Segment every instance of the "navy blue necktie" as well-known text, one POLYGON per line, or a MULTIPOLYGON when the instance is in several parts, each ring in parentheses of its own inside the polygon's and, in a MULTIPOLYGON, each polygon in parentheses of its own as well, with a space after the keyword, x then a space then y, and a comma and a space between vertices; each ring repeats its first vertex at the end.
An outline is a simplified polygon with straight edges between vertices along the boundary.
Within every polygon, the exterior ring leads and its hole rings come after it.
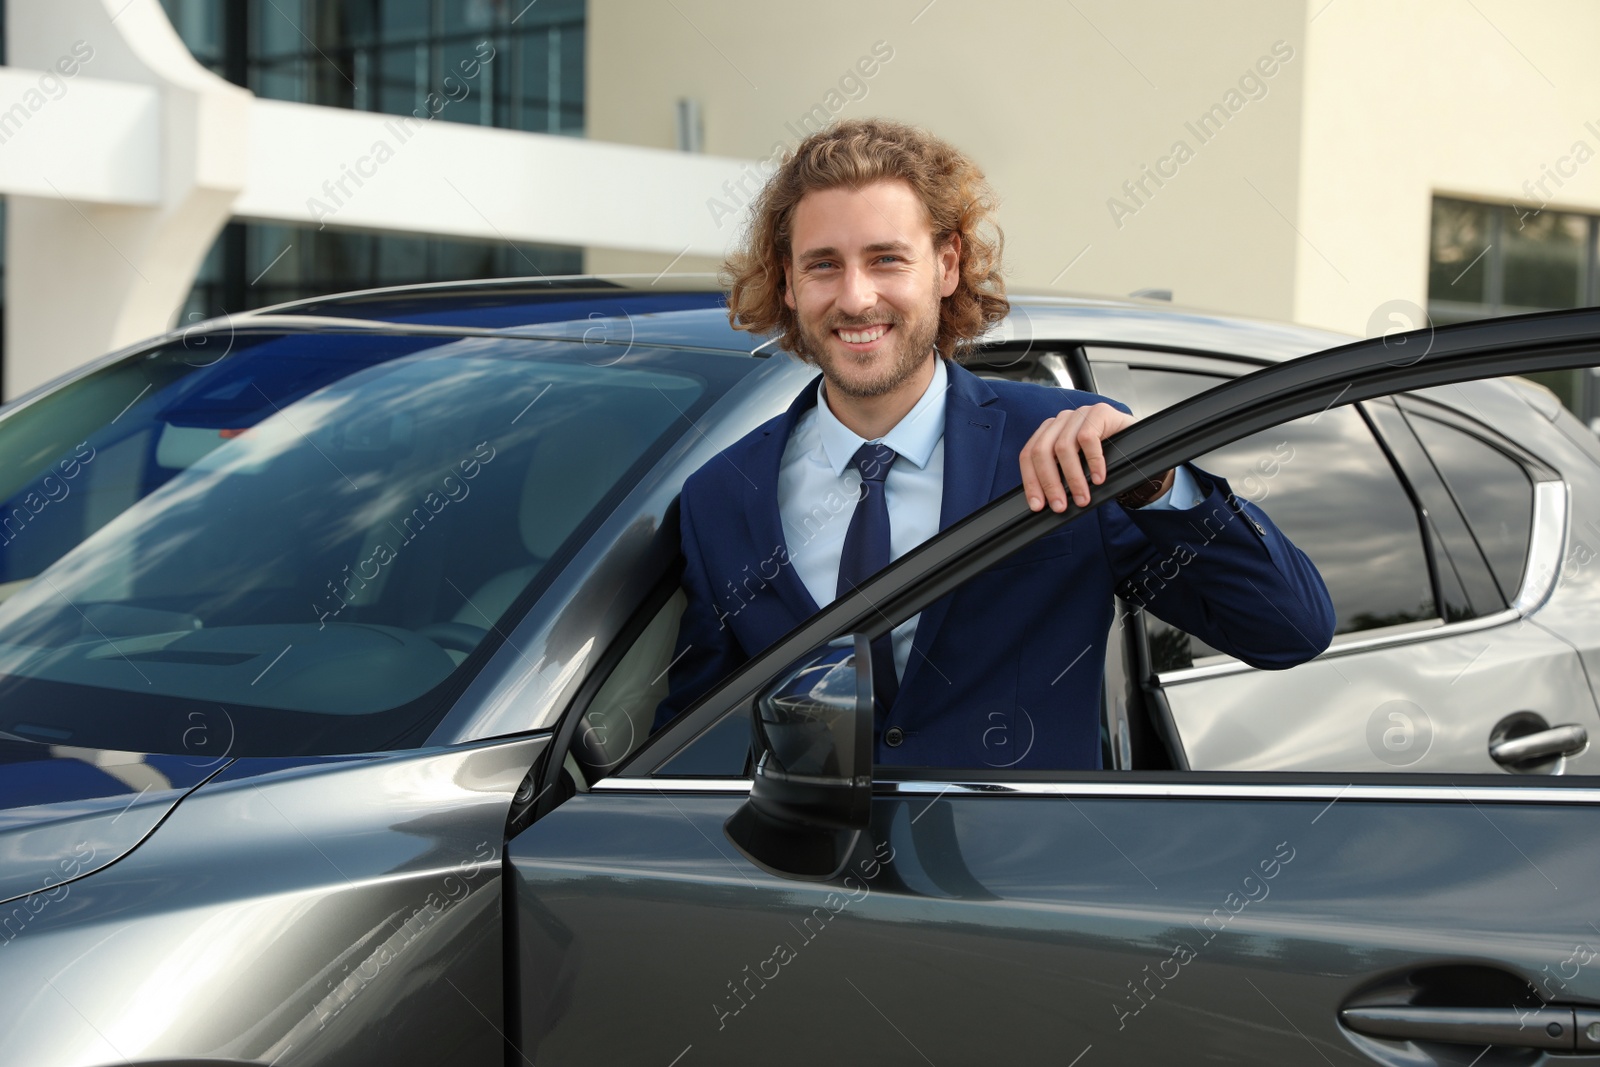
MULTIPOLYGON (((890 563, 890 524, 884 481, 898 453, 885 444, 869 442, 859 448, 848 465, 857 469, 862 477, 861 492, 843 543, 835 597, 848 593, 890 563)), ((877 706, 886 713, 897 695, 898 683, 894 667, 892 636, 887 633, 871 643, 874 690, 877 706)))

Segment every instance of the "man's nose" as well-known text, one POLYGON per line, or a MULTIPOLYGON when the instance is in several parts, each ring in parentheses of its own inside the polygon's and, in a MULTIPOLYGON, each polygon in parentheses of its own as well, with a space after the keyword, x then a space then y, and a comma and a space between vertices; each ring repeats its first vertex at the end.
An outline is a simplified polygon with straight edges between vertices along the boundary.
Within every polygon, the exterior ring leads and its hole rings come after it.
POLYGON ((852 316, 860 316, 877 304, 876 288, 869 273, 858 265, 846 265, 843 274, 843 281, 837 303, 840 311, 852 316))

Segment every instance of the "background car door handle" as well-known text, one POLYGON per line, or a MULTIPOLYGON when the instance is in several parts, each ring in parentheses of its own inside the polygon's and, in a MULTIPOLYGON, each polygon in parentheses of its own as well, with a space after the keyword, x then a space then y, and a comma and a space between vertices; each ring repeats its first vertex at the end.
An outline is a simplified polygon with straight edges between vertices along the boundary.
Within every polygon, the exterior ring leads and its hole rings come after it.
POLYGON ((1340 1012, 1341 1021, 1350 1029, 1374 1037, 1510 1047, 1557 1049, 1600 1049, 1600 1011, 1548 1005, 1533 1009, 1450 1007, 1402 1005, 1343 1008, 1340 1012))
POLYGON ((1575 754, 1583 749, 1588 743, 1587 733, 1584 727, 1574 724, 1554 726, 1545 730, 1492 743, 1490 747, 1490 756, 1500 764, 1510 764, 1545 758, 1575 754))

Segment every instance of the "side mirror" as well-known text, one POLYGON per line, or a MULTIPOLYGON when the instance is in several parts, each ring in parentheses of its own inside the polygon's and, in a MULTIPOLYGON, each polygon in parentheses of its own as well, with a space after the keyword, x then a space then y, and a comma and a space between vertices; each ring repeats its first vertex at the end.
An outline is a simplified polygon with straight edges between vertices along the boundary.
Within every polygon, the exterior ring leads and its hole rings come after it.
POLYGON ((744 856, 771 874, 808 880, 828 880, 840 874, 870 817, 872 785, 873 694, 870 666, 870 644, 863 634, 840 637, 804 660, 757 697, 752 722, 754 769, 750 798, 725 822, 725 834, 744 856))

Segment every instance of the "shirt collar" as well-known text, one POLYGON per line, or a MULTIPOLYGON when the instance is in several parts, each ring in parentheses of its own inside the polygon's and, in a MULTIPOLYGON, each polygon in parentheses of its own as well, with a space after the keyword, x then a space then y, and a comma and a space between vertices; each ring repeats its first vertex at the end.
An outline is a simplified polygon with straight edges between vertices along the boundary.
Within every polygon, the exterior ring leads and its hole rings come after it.
MULTIPOLYGON (((945 430, 945 405, 948 376, 943 358, 936 356, 934 374, 924 393, 913 408, 880 440, 919 469, 925 467, 945 430)), ((861 445, 868 442, 838 420, 826 403, 823 394, 823 381, 819 379, 816 409, 818 434, 826 457, 836 476, 842 475, 861 445)))

